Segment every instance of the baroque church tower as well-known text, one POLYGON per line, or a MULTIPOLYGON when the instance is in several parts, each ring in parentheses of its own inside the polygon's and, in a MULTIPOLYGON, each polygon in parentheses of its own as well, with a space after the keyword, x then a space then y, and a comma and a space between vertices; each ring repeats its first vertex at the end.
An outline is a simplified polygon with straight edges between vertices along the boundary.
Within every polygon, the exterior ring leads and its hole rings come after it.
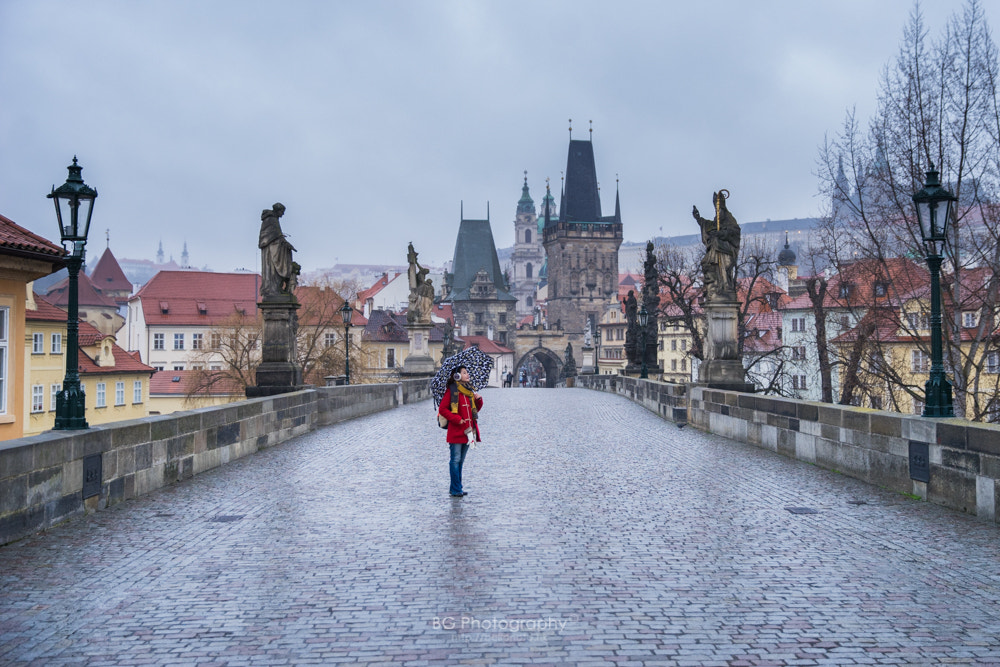
POLYGON ((564 188, 558 219, 543 211, 543 242, 547 257, 548 298, 547 303, 547 320, 550 325, 561 327, 574 340, 574 355, 579 355, 588 319, 594 332, 608 303, 618 298, 618 251, 623 239, 620 206, 617 191, 614 216, 603 216, 601 207, 592 140, 570 140, 564 188))
POLYGON ((527 183, 527 171, 525 175, 521 198, 518 202, 515 220, 515 243, 511 259, 513 267, 512 286, 511 294, 517 299, 516 310, 518 316, 532 314, 536 293, 545 256, 542 241, 542 230, 527 183))

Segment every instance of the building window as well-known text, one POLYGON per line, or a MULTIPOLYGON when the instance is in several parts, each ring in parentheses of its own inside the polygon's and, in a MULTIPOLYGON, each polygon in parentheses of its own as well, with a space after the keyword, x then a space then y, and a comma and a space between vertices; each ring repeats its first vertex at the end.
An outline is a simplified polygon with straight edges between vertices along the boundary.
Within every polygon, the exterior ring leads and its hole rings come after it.
POLYGON ((31 413, 41 413, 44 409, 44 389, 43 385, 32 385, 31 408, 31 413))
POLYGON ((962 314, 963 328, 973 328, 977 326, 977 313, 973 312, 963 312, 962 314))
POLYGON ((122 381, 120 381, 115 383, 115 406, 123 406, 125 403, 125 383, 122 381))
POLYGON ((219 364, 213 364, 209 367, 211 371, 221 371, 223 367, 219 364))
POLYGON ((879 281, 874 284, 874 296, 879 298, 887 296, 888 292, 888 284, 883 281, 879 281))
POLYGON ((173 367, 173 371, 183 371, 184 369, 184 365, 182 364, 175 364, 173 367))
POLYGON ((681 348, 682 352, 687 350, 687 340, 682 338, 681 343, 681 348))
POLYGON ((175 333, 173 340, 173 350, 184 350, 184 333, 175 333))
POLYGON ((918 415, 922 415, 924 410, 925 405, 923 400, 915 397, 913 399, 913 414, 918 415))
POLYGON ((392 348, 388 348, 386 356, 386 366, 389 368, 395 368, 395 350, 392 348))
POLYGON ((335 346, 336 342, 336 333, 324 333, 324 343, 325 347, 329 348, 335 346))
MULTIPOLYGON (((531 243, 531 239, 532 235, 530 229, 529 230, 525 230, 525 243, 531 243)), ((531 277, 530 268, 530 262, 528 265, 528 277, 531 277)))
POLYGON ((929 315, 925 313, 918 313, 912 312, 907 314, 907 318, 910 328, 916 330, 927 330, 930 328, 929 319, 929 315))
POLYGON ((794 332, 805 332, 805 317, 791 318, 792 329, 790 329, 794 332))
POLYGON ((498 342, 502 345, 506 345, 507 343, 507 332, 506 331, 502 331, 498 332, 498 342))
POLYGON ((987 373, 1000 373, 1000 352, 994 351, 987 354, 987 373))
MULTIPOLYGON (((533 266, 530 262, 526 264, 526 278, 532 278, 533 276, 533 266)), ((530 236, 530 232, 526 233, 530 236)))
POLYGON ((687 372, 687 365, 686 358, 682 358, 684 359, 681 359, 681 371, 687 372))
POLYGON ((143 403, 143 390, 142 381, 134 381, 133 386, 133 404, 143 403))
POLYGON ((807 389, 806 376, 804 375, 792 375, 792 388, 796 390, 802 390, 807 389))
POLYGON ((474 323, 477 325, 482 325, 483 323, 483 313, 481 312, 476 312, 474 315, 474 323))
POLYGON ((61 384, 52 384, 50 387, 50 411, 55 411, 57 407, 57 397, 62 388, 61 384))
POLYGON ((211 349, 216 350, 221 348, 221 333, 211 333, 211 349))
POLYGON ((165 370, 165 366, 161 365, 156 365, 155 367, 154 365, 154 370, 158 372, 163 371, 165 370))
POLYGON ((911 371, 915 373, 927 373, 929 370, 930 361, 929 356, 925 351, 919 350, 913 350, 911 354, 911 371))
POLYGON ((203 333, 192 333, 192 350, 203 350, 203 333))
POLYGON ((799 346, 797 347, 792 347, 792 359, 801 361, 806 359, 806 348, 803 346, 799 346))
POLYGON ((52 354, 62 354, 62 333, 51 333, 51 341, 50 350, 52 354))
POLYGON ((32 354, 44 354, 44 333, 32 333, 32 354))
POLYGON ((96 401, 95 406, 99 408, 106 407, 106 384, 102 382, 96 384, 96 401))
POLYGON ((153 333, 153 350, 165 350, 165 334, 161 333, 153 333))
POLYGON ((671 370, 676 372, 677 368, 677 359, 671 359, 671 370))
POLYGON ((671 350, 676 352, 678 343, 677 339, 672 339, 671 342, 671 350))
POLYGON ((533 298, 530 296, 528 296, 526 300, 526 304, 529 308, 530 307, 533 305, 533 298))
POLYGON ((506 312, 502 312, 498 314, 498 323, 501 325, 505 325, 507 322, 507 314, 506 312))

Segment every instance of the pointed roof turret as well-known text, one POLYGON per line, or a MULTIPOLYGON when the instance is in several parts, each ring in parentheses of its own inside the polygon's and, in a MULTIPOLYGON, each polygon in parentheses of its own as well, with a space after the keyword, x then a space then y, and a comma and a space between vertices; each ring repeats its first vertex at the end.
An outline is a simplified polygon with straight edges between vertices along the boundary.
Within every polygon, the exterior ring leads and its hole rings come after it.
POLYGON ((592 141, 571 140, 568 151, 564 201, 560 207, 562 221, 598 222, 601 216, 601 208, 592 141))
POLYGON ((527 181, 527 172, 525 169, 524 174, 524 182, 522 190, 522 196, 518 202, 517 213, 535 214, 534 202, 531 197, 529 191, 529 187, 527 181))
POLYGON ((96 287, 104 293, 113 292, 125 292, 131 294, 132 284, 124 273, 111 250, 107 248, 101 256, 90 275, 90 279, 96 287))
POLYGON ((544 228, 548 220, 557 220, 558 216, 555 202, 550 190, 548 179, 546 179, 546 193, 542 201, 541 211, 542 213, 538 220, 538 233, 542 234, 544 228))
POLYGON ((619 187, 619 180, 616 174, 616 191, 615 214, 615 222, 620 224, 621 222, 620 206, 619 187))
POLYGON ((496 289, 497 299, 502 301, 517 300, 507 292, 489 220, 473 220, 461 219, 453 261, 451 300, 456 301, 469 300, 476 297, 469 290, 479 271, 485 271, 489 281, 496 289))

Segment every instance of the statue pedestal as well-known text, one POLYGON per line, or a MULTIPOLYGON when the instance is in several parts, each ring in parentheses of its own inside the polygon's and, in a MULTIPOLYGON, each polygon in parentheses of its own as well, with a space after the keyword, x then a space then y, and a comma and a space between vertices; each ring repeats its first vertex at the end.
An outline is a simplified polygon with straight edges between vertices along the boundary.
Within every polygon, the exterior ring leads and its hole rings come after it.
POLYGON ((434 375, 437 369, 430 352, 429 341, 433 325, 429 324, 413 323, 406 326, 409 337, 409 353, 399 374, 405 377, 428 377, 434 375))
POLYGON ((267 296, 257 305, 261 312, 263 320, 262 344, 262 360, 256 371, 256 386, 247 387, 246 393, 248 398, 267 396, 297 391, 303 389, 301 368, 296 364, 296 356, 297 310, 300 306, 293 295, 267 296))
POLYGON ((597 373, 596 361, 595 356, 595 351, 593 347, 585 344, 582 349, 582 359, 581 374, 587 375, 597 373))
POLYGON ((739 303, 734 299, 721 299, 706 304, 704 308, 707 327, 704 343, 705 349, 705 359, 699 368, 699 384, 705 385, 711 388, 751 393, 755 390, 753 384, 746 381, 745 369, 738 354, 738 315, 739 303))

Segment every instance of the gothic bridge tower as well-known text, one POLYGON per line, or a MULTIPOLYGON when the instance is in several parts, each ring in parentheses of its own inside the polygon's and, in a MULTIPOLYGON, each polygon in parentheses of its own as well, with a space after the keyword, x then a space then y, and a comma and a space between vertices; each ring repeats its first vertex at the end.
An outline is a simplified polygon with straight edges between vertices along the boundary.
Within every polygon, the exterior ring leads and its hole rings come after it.
POLYGON ((580 360, 586 322, 590 319, 592 332, 609 303, 618 299, 618 251, 622 241, 622 224, 617 189, 614 216, 602 216, 601 205, 592 140, 574 140, 570 139, 564 188, 557 219, 544 212, 543 241, 547 259, 548 294, 547 299, 547 318, 549 325, 561 327, 572 341, 575 359, 580 360))

